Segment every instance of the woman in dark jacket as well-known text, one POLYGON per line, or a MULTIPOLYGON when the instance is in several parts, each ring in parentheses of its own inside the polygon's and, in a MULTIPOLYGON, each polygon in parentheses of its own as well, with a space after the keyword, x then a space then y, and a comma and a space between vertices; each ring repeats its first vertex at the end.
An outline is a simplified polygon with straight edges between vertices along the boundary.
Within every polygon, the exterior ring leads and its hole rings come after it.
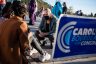
MULTIPOLYGON (((51 49, 52 47, 52 43, 54 40, 53 34, 55 33, 56 27, 56 18, 54 18, 54 16, 50 13, 52 12, 47 10, 49 9, 45 9, 44 12, 41 23, 39 29, 40 30, 36 32, 36 37, 37 35, 38 40, 44 40, 46 36, 50 41, 51 43, 51 49)), ((43 45, 45 44, 44 42, 43 45)))

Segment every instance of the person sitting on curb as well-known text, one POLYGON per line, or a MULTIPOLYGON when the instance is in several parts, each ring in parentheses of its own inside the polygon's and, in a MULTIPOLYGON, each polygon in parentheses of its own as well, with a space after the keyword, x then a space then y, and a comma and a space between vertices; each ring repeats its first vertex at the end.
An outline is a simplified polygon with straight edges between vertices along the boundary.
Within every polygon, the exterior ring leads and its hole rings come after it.
POLYGON ((46 62, 44 61, 49 60, 51 59, 51 55, 45 51, 43 50, 38 41, 35 35, 31 32, 28 34, 29 43, 32 45, 30 46, 32 49, 27 51, 29 51, 27 54, 30 56, 32 56, 33 53, 35 53, 39 52, 40 54, 39 60, 42 62, 46 62))
MULTIPOLYGON (((31 44, 30 48, 31 46, 33 50, 29 50, 29 53, 26 54, 29 54, 31 57, 33 53, 35 53, 39 52, 41 56, 39 58, 40 61, 43 62, 47 60, 50 60, 51 59, 51 55, 45 51, 44 51, 40 45, 40 44, 36 35, 37 35, 37 30, 35 34, 33 34, 30 30, 29 28, 29 36, 28 34, 29 43, 31 43, 31 44), (35 49, 35 50, 34 51, 34 49, 35 49)), ((55 30, 55 27, 55 26, 50 25, 53 26, 50 28, 54 27, 54 29, 51 30, 54 30, 54 31, 51 32, 50 30, 50 36, 55 30)), ((53 25, 56 21, 52 21, 53 25)), ((53 17, 50 13, 50 17, 52 17, 53 20, 53 17)), ((46 10, 47 12, 47 9, 46 10)), ((47 15, 48 15, 48 14, 47 13, 47 15)), ((50 19, 51 19, 52 18, 50 18, 50 19)), ((42 20, 42 22, 43 22, 43 21, 42 20)), ((49 21, 49 23, 50 23, 50 22, 49 21)), ((46 32, 46 34, 47 34, 47 33, 46 32)), ((52 39, 52 41, 53 41, 53 40, 52 39)))
MULTIPOLYGON (((35 34, 37 38, 39 41, 40 43, 40 41, 45 39, 47 37, 49 40, 51 44, 51 48, 54 46, 52 44, 54 40, 53 34, 54 35, 56 28, 56 19, 52 14, 50 10, 51 9, 45 9, 44 12, 41 23, 39 27, 39 28, 38 32, 37 30, 35 34)), ((42 45, 45 45, 45 43, 44 41, 42 45)))

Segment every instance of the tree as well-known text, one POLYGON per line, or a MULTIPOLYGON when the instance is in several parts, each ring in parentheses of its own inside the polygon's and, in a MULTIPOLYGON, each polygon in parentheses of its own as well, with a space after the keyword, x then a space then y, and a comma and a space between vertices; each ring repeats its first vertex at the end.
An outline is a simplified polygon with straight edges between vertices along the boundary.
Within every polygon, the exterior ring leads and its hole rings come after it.
POLYGON ((94 17, 96 17, 96 13, 95 12, 94 17))
POLYGON ((68 9, 67 13, 69 14, 73 14, 73 7, 71 5, 68 9))

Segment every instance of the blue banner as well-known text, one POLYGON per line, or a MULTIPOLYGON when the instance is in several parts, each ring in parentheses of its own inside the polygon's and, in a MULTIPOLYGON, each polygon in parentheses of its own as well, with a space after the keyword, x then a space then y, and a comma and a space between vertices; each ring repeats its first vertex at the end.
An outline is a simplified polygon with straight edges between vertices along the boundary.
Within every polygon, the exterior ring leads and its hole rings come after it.
POLYGON ((55 46, 53 52, 53 58, 67 57, 70 56, 78 55, 91 54, 96 54, 96 18, 88 18, 72 16, 62 16, 59 21, 58 23, 59 23, 58 27, 57 28, 55 42, 55 46))

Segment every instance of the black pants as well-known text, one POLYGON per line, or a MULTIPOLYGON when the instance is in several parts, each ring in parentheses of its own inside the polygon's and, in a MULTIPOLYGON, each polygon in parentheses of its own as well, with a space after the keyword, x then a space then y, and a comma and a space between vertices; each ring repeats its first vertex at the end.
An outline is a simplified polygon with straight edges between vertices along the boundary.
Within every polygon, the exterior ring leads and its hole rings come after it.
POLYGON ((44 54, 44 51, 41 47, 37 39, 33 36, 29 39, 29 43, 31 43, 31 46, 34 48, 42 55, 44 54))
POLYGON ((46 36, 48 38, 50 38, 48 39, 52 42, 51 43, 55 40, 54 39, 53 35, 49 35, 42 37, 39 36, 40 32, 38 31, 37 30, 35 34, 37 38, 40 42, 40 40, 44 40, 46 36))
MULTIPOLYGON (((52 42, 53 44, 54 39, 53 35, 49 35, 42 37, 39 36, 40 32, 38 31, 37 30, 35 34, 40 44, 40 41, 45 39, 47 37, 50 41, 51 46, 49 47, 53 48, 52 42)), ((44 42, 40 45, 44 46, 46 42, 44 42)))

